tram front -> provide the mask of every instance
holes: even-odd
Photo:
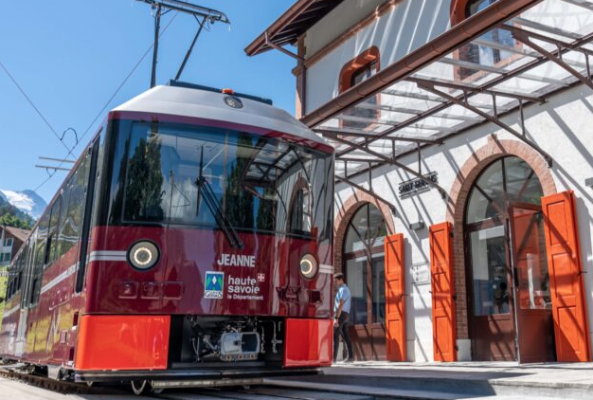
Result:
[[[184,374],[206,377],[246,377],[331,364],[332,323],[331,318],[333,167],[333,149],[283,111],[255,99],[194,88],[169,86],[156,88],[112,111],[107,131],[92,236],[85,313],[81,318],[75,367],[81,379],[92,380],[113,375],[139,379],[137,371],[151,370],[152,379],[169,379]]]

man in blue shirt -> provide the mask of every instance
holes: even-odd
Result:
[[[339,338],[341,335],[348,351],[348,356],[344,358],[344,361],[352,361],[354,354],[348,332],[348,321],[351,308],[351,293],[345,282],[343,273],[336,273],[334,276],[334,284],[337,290],[334,307],[334,352],[333,356],[334,362],[336,362],[338,352]]]

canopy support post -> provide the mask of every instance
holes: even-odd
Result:
[[[304,61],[304,58],[280,46],[270,40],[269,37],[267,30],[264,34],[265,36],[265,44],[273,48],[274,49],[279,51],[299,61]]]

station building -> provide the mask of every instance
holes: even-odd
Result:
[[[30,231],[13,227],[4,226],[0,226],[0,266],[5,266],[9,265],[13,257],[18,251],[27,237]]]
[[[336,147],[335,236],[335,270],[344,272],[353,297],[350,327],[358,360],[426,361],[591,361],[593,310],[593,260],[591,234],[593,227],[593,88],[592,78],[593,0],[298,0],[245,49],[252,56],[274,49],[296,59],[296,116]]]

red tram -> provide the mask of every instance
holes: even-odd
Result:
[[[11,264],[6,306],[0,333],[0,356],[5,362],[18,361],[46,368],[50,377],[84,382],[130,382],[137,392],[148,383],[155,388],[198,385],[216,382],[247,383],[261,376],[302,372],[331,364],[332,331],[331,310],[332,259],[333,149],[287,113],[271,106],[268,100],[177,82],[151,89],[110,112],[104,124],[84,152]]]

